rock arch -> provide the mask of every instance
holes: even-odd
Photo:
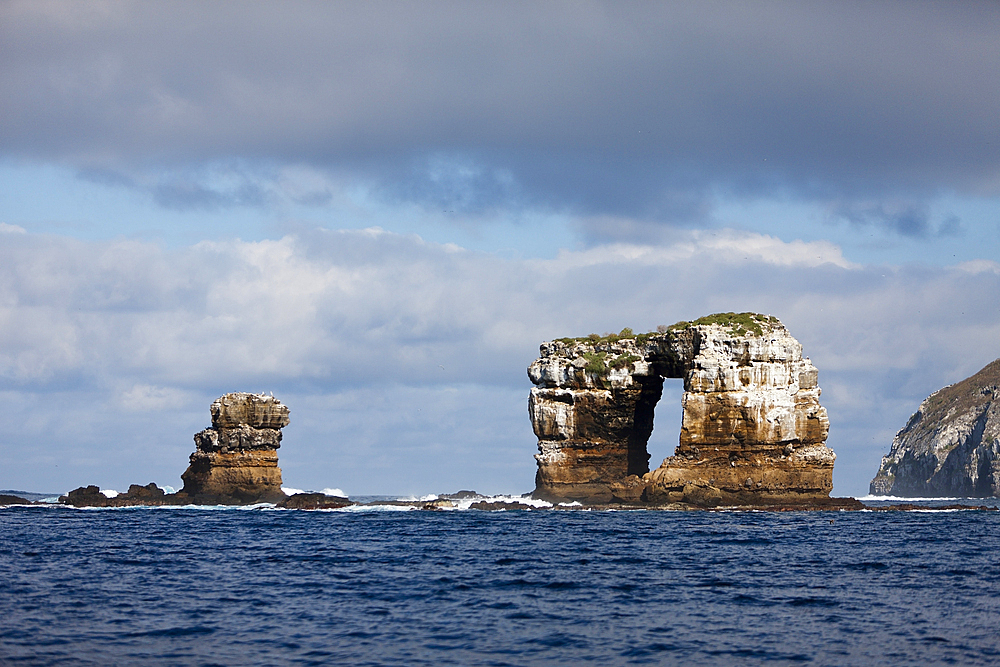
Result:
[[[776,318],[750,313],[725,313],[677,324],[656,333],[634,335],[629,329],[616,336],[559,339],[541,344],[539,357],[527,370],[534,387],[529,397],[529,413],[538,444],[535,496],[553,500],[578,500],[588,502],[686,502],[702,505],[810,501],[830,495],[835,454],[825,446],[829,426],[826,410],[820,404],[816,368],[802,354],[802,347]],[[655,407],[661,396],[664,378],[684,379],[682,427],[676,452],[650,472],[646,444],[652,431]]]

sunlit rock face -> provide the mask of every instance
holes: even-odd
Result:
[[[539,357],[527,370],[534,387],[529,398],[529,412],[538,441],[536,495],[549,499],[606,502],[688,503],[702,505],[808,500],[830,495],[835,454],[825,446],[829,426],[826,411],[820,404],[816,368],[803,356],[801,346],[775,317],[727,313],[680,323],[657,333],[635,335],[627,329],[617,336],[562,339],[542,344]],[[646,448],[664,378],[684,378],[682,430],[676,452],[651,473]]]
[[[211,407],[212,427],[195,434],[196,451],[190,456],[190,465],[181,477],[185,484],[181,493],[191,497],[193,502],[204,504],[237,504],[259,502],[277,502],[286,498],[281,489],[282,479],[276,450],[280,447],[281,437],[280,429],[289,423],[289,409],[272,396],[243,393],[229,393],[216,400]]]
[[[905,426],[895,436],[889,454],[882,458],[881,466],[870,486],[871,494],[910,497],[981,497],[1000,496],[1000,371],[1000,358],[967,379],[939,390],[924,400]]]

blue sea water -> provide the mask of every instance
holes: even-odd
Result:
[[[344,511],[318,512],[247,509],[142,508],[83,510],[61,507],[10,507],[0,511],[0,663],[32,665],[510,665],[631,664],[1000,665],[1000,513],[983,511],[724,513],[645,511],[510,511],[506,512]]]

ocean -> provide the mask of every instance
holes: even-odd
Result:
[[[1000,665],[1000,511],[836,512],[484,511],[407,511],[385,507],[313,512],[267,508],[129,508],[9,507],[0,510],[0,663],[15,665],[717,665],[797,664],[814,665]]]

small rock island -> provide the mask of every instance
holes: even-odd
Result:
[[[902,429],[896,434],[888,454],[882,458],[880,469],[870,484],[870,494],[907,497],[1000,497],[1000,399],[1000,359],[997,359],[971,377],[937,391],[924,400]]]
[[[279,502],[286,497],[281,489],[282,481],[277,452],[282,438],[281,429],[289,424],[289,409],[273,396],[245,393],[229,393],[214,401],[210,407],[212,426],[194,435],[196,450],[190,457],[190,465],[182,475],[184,486],[181,492],[197,504],[241,504],[261,502]]]
[[[274,503],[281,507],[308,509],[331,509],[353,504],[346,498],[318,493],[299,493],[289,497],[282,491],[282,477],[277,454],[282,438],[281,429],[289,424],[289,409],[271,395],[238,392],[225,394],[210,405],[212,426],[194,435],[196,450],[190,457],[190,465],[182,475],[184,486],[180,492],[168,494],[152,483],[145,486],[133,484],[126,493],[108,497],[95,485],[75,489],[59,499],[62,503],[79,507],[114,507],[180,505],[242,505],[260,503]]]
[[[660,505],[675,503],[706,507],[722,505],[855,505],[854,499],[830,499],[835,453],[825,445],[829,428],[826,410],[819,403],[818,371],[802,353],[802,346],[775,317],[751,313],[721,313],[637,335],[627,328],[621,334],[558,339],[541,344],[539,358],[529,366],[528,375],[535,387],[530,391],[529,413],[538,444],[535,496],[546,500]],[[646,446],[665,378],[684,379],[683,414],[679,443],[674,454],[651,472]]]

